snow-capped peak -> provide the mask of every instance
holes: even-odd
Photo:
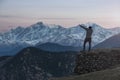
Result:
[[[85,36],[85,31],[78,26],[73,27],[69,28],[65,28],[59,25],[51,25],[45,24],[42,22],[38,22],[26,28],[20,27],[15,28],[17,29],[13,29],[3,34],[0,34],[0,40],[6,42],[13,42],[13,43],[17,41],[18,42],[24,42],[28,44],[35,45],[38,43],[44,43],[49,42],[56,43],[64,45],[75,46],[82,46],[83,41]],[[94,23],[85,23],[87,24],[83,24],[88,27],[88,26],[92,26],[93,28],[94,33],[93,34],[93,43],[95,44],[99,44],[97,43],[101,42],[110,37],[113,35],[114,35],[115,32],[113,32],[110,30],[104,28]]]

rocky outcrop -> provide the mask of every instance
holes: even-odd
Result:
[[[100,50],[102,51],[98,51],[96,50],[97,51],[87,52],[81,53],[77,55],[76,64],[76,66],[74,70],[75,73],[82,74],[91,72],[103,70],[108,68],[112,68],[110,67],[120,64],[120,49],[115,49],[117,50],[108,50],[110,51],[106,50],[104,51]]]

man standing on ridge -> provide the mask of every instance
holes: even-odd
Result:
[[[86,28],[86,27],[82,25],[78,25],[85,30],[86,30],[86,35],[83,46],[83,51],[85,51],[86,44],[88,41],[89,45],[89,52],[91,50],[91,46],[92,36],[93,30],[91,26],[88,27],[90,28]]]

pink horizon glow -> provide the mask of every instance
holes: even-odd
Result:
[[[120,0],[50,0],[24,0],[26,1],[18,0],[1,0],[0,3],[0,32],[3,32],[12,28],[14,28],[18,26],[21,26],[26,27],[36,23],[37,22],[41,21],[46,24],[55,24],[60,25],[64,27],[71,27],[75,26],[79,24],[84,24],[90,22],[95,23],[103,27],[108,28],[120,27],[120,9],[119,11],[120,4],[119,6]]]

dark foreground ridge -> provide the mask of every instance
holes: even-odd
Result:
[[[54,80],[119,80],[120,78],[119,73],[120,75],[120,49],[97,49],[99,50],[95,50],[90,52],[84,52],[83,54],[83,52],[77,55],[76,62],[76,66],[74,70],[75,74],[76,73],[78,74],[67,76],[69,77],[53,78],[51,79]]]
[[[120,54],[120,49],[102,49],[94,50],[90,52],[80,53],[79,54],[76,52],[52,52],[41,50],[37,48],[32,47],[28,47],[20,51],[19,53],[12,57],[6,56],[8,57],[1,57],[0,63],[0,80],[48,80],[52,78],[53,79],[54,77],[54,80],[105,80],[103,76],[106,75],[106,78],[108,78],[108,80],[110,80],[109,77],[112,77],[112,70],[116,76],[113,77],[115,77],[119,80],[120,78],[118,75],[120,74]],[[69,76],[67,77],[64,79],[65,76]],[[106,71],[105,69],[110,69]],[[111,78],[113,80],[114,80],[116,79]],[[71,76],[73,77],[68,77]],[[64,78],[59,78],[62,77]],[[117,65],[117,69],[116,67]],[[119,71],[117,71],[118,69]],[[107,74],[108,72],[108,76]],[[76,77],[77,75],[77,79]],[[99,72],[100,71],[102,72]],[[79,74],[81,75],[78,75]],[[58,78],[55,78],[56,77]],[[71,78],[73,79],[70,79]],[[99,78],[101,79],[98,79]]]
[[[44,51],[37,48],[31,47],[27,47],[29,48],[26,48],[22,50],[17,54],[10,59],[5,61],[4,63],[5,64],[0,67],[0,80],[48,80],[49,77],[53,77],[64,76],[69,75],[74,72],[75,62],[75,52],[62,52],[62,53],[60,52],[56,53],[52,52]],[[2,63],[4,60],[6,59],[2,59]]]

